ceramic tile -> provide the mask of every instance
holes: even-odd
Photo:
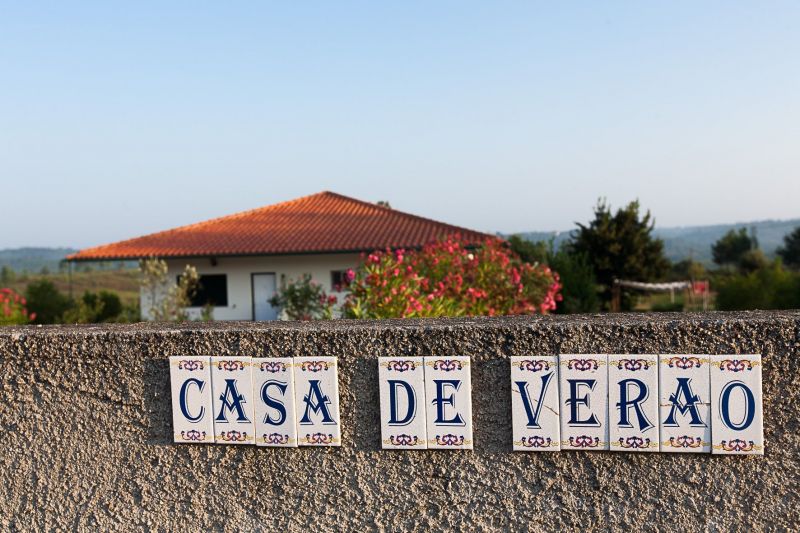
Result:
[[[255,398],[253,394],[252,371],[251,358],[242,356],[220,357],[211,357],[212,392],[215,440],[216,444],[255,444],[254,415]]]
[[[558,356],[515,356],[510,358],[511,372],[511,397],[513,436],[513,451],[557,451],[561,449],[559,406]]]
[[[212,399],[211,372],[209,364],[209,356],[170,356],[170,370],[174,443],[214,443]]]
[[[747,454],[760,455],[764,453],[762,397],[762,364],[760,355],[713,355],[711,359],[711,396],[712,454]]]
[[[471,364],[469,356],[447,356],[445,357],[425,357],[425,387],[428,446],[429,449],[472,449],[473,445],[471,392]]]
[[[426,411],[424,369],[423,357],[378,357],[382,448],[387,449],[427,449]]]
[[[339,403],[337,357],[304,357],[294,359],[295,401],[298,441],[299,446],[341,446],[341,427]]]
[[[710,355],[663,355],[659,356],[660,451],[670,453],[710,453],[711,449],[710,360]]]
[[[608,407],[608,355],[560,355],[559,361],[560,408],[561,428],[561,450],[573,450],[596,451],[609,449]]]
[[[253,395],[255,402],[255,428],[256,442],[257,446],[282,447],[297,447],[297,433],[295,403],[294,378],[292,365],[293,360],[290,356],[280,358],[252,358],[253,386]]]
[[[624,354],[626,355],[609,355],[608,360],[609,414],[609,436],[611,451],[634,452],[659,452],[658,356],[650,354],[644,355]]]

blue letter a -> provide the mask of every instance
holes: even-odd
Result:
[[[322,415],[322,424],[337,424],[332,418],[329,411],[328,405],[330,401],[329,397],[323,394],[320,388],[319,380],[309,380],[309,390],[308,394],[304,395],[303,401],[305,402],[306,406],[303,416],[299,423],[306,425],[313,424],[310,418],[310,412]]]
[[[246,401],[243,395],[238,392],[235,379],[225,379],[226,388],[219,398],[222,403],[218,414],[215,420],[221,422],[227,422],[226,411],[236,411],[236,422],[250,422],[244,411],[243,405]]]
[[[691,387],[691,378],[683,377],[677,378],[678,386],[677,391],[669,396],[669,400],[672,405],[669,413],[667,417],[664,421],[664,426],[675,427],[679,425],[676,421],[676,412],[684,415],[688,412],[691,418],[689,426],[698,427],[706,427],[702,419],[697,405],[700,401],[700,397],[694,394]],[[680,402],[682,396],[685,399],[684,404]]]
[[[549,384],[555,372],[551,372],[548,374],[541,376],[542,383],[536,408],[532,408],[530,398],[528,392],[528,381],[519,381],[515,382],[521,396],[528,420],[526,427],[533,429],[540,429],[539,420],[544,398]]]

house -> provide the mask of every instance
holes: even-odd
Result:
[[[85,249],[66,257],[71,262],[132,260],[157,256],[168,263],[170,279],[177,279],[187,264],[193,265],[200,275],[200,290],[194,295],[189,315],[197,318],[205,304],[212,304],[216,320],[274,320],[280,312],[268,303],[281,284],[307,273],[329,293],[344,297],[333,289],[341,286],[346,270],[360,265],[361,254],[388,248],[416,249],[445,235],[459,233],[468,244],[482,241],[491,235],[454,226],[330,192],[322,192],[293,200],[106,245]],[[149,304],[141,294],[143,317],[149,316]]]

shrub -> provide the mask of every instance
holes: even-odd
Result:
[[[62,319],[62,317],[71,305],[69,298],[59,291],[51,281],[43,279],[37,281],[33,281],[28,284],[25,291],[28,302],[28,308],[37,314],[34,322],[38,324],[50,324],[59,323]]]
[[[720,278],[717,285],[716,307],[721,310],[781,309],[789,309],[800,308],[800,274],[785,270],[779,261],[769,266],[747,274],[737,274]]]
[[[196,292],[199,282],[199,276],[194,266],[186,265],[183,273],[179,276],[177,285],[169,282],[168,275],[168,266],[165,261],[155,258],[140,260],[139,267],[141,278],[140,283],[142,291],[147,299],[149,313],[152,319],[158,321],[185,321],[189,319],[185,309],[191,305],[191,298]]]
[[[597,282],[596,282],[593,268],[590,262],[584,254],[570,253],[566,250],[562,249],[555,253],[551,252],[548,262],[549,266],[559,274],[562,287],[562,300],[555,312],[559,314],[586,313],[595,313],[600,311],[600,301]]]
[[[64,313],[63,320],[66,323],[91,323],[114,322],[118,321],[123,311],[123,307],[119,296],[114,293],[102,290],[98,293],[86,291],[79,300]]]
[[[554,238],[547,242],[542,241],[532,242],[516,235],[510,237],[508,241],[511,248],[524,261],[532,263],[541,263],[549,266],[558,273],[562,287],[562,300],[555,311],[557,314],[590,313],[598,312],[600,308],[600,300],[598,294],[598,287],[595,277],[593,267],[584,254],[576,253],[570,253],[564,246],[556,252]]]
[[[345,315],[354,318],[371,318],[499,315],[547,313],[555,309],[561,287],[558,276],[547,267],[523,262],[502,240],[490,238],[474,250],[466,249],[459,236],[452,236],[425,246],[421,251],[389,250],[371,253],[354,274],[344,306]]]
[[[13,325],[26,324],[35,319],[36,317],[35,313],[30,313],[26,306],[26,299],[9,288],[2,288],[0,291],[0,325]]]
[[[301,320],[330,319],[333,313],[333,307],[337,302],[336,296],[326,294],[322,286],[313,281],[310,274],[304,274],[300,279],[295,281],[291,280],[283,285],[279,291],[270,301],[271,306],[281,308],[289,320]]]

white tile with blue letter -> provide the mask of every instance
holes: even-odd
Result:
[[[425,385],[428,449],[442,449],[446,450],[473,449],[471,389],[471,367],[470,358],[466,356],[443,356],[441,357],[425,357]]]
[[[608,355],[609,413],[609,432],[610,450],[615,451],[638,452],[659,452],[658,356],[653,354],[641,355]]]
[[[341,446],[341,427],[338,384],[337,357],[324,357],[307,357],[295,358],[293,362],[298,445],[303,446]]]
[[[211,373],[208,356],[173,356],[169,357],[172,403],[174,443],[214,443],[214,438],[211,387]]]
[[[254,405],[251,358],[242,356],[216,356],[211,358],[212,398],[213,404],[215,443],[220,444],[255,444],[254,417]]]
[[[252,358],[253,388],[253,395],[255,403],[255,428],[256,442],[257,446],[280,447],[297,447],[297,435],[294,384],[293,361],[292,357],[282,357],[278,358]]]
[[[711,415],[710,392],[710,357],[706,355],[679,355],[674,354],[659,356],[660,451],[670,453],[711,453]]]
[[[427,439],[425,389],[425,373],[423,357],[378,357],[382,449],[427,449]]]
[[[513,438],[513,451],[557,451],[561,450],[560,439],[558,356],[511,356],[511,395]]]
[[[710,379],[711,383],[712,454],[742,454],[763,455],[764,445],[762,399],[762,364],[760,355],[713,355],[711,359]]]
[[[608,355],[559,355],[560,407],[562,450],[600,451],[609,449],[608,404]]]

